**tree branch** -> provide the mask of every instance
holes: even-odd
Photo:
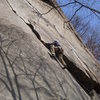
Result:
[[[75,12],[71,18],[70,18],[69,22],[73,19],[76,14],[83,6],[80,6]]]
[[[76,2],[72,2],[62,5],[53,7],[46,12],[41,14],[42,15],[43,15],[47,14],[55,8],[57,9],[58,8],[67,6],[75,3]]]
[[[74,0],[76,3],[90,10],[99,14],[100,14],[100,11],[90,7],[81,3],[81,2]]]

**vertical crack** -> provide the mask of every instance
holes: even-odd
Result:
[[[13,8],[8,0],[6,0],[9,6],[14,13],[19,17],[26,23],[26,21],[19,15],[17,13]]]

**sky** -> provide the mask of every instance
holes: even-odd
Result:
[[[85,8],[82,8],[82,9],[78,11],[76,15],[80,16],[82,18],[82,22],[85,22],[83,23],[88,22],[92,29],[97,30],[100,32],[100,19],[89,10]],[[77,10],[80,6],[76,4],[76,6],[71,5],[63,7],[62,8],[62,9],[64,13],[67,17],[67,18],[71,19],[70,18],[74,13],[76,10],[76,8]],[[78,1],[83,3],[84,4],[89,6],[95,9],[100,11],[100,0],[78,0]],[[66,4],[74,0],[56,0],[60,6],[61,5]],[[100,17],[100,14],[97,15]]]

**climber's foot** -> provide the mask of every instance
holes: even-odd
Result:
[[[67,69],[69,67],[67,65],[63,65],[65,66],[61,69]]]

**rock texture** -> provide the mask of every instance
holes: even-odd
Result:
[[[92,100],[99,100],[100,88],[100,66],[93,56],[82,43],[80,39],[72,26],[68,21],[54,0],[0,0],[0,100]],[[61,44],[64,50],[64,59],[68,66],[68,69],[63,70],[62,65],[55,60],[51,58],[49,54],[49,50],[41,43],[40,39],[44,40],[47,43],[51,42],[57,39]]]

